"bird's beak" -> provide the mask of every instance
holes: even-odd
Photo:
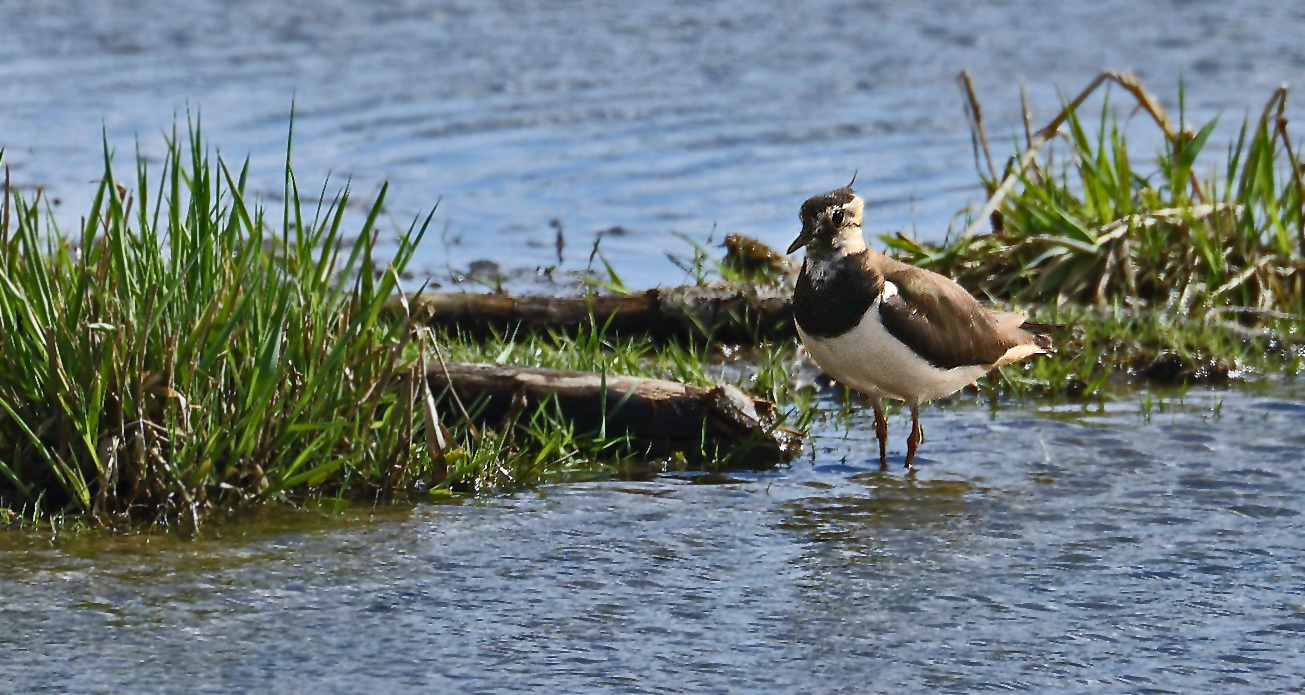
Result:
[[[802,230],[798,236],[787,249],[786,254],[792,254],[809,243],[813,237],[814,226],[804,224]]]

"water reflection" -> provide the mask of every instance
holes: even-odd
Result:
[[[837,488],[838,495],[810,497],[789,506],[791,517],[781,528],[801,533],[812,541],[857,544],[883,537],[883,530],[928,529],[931,534],[954,527],[969,513],[966,502],[966,496],[978,489],[969,481],[933,479],[919,480],[913,476],[874,471],[855,474]]]

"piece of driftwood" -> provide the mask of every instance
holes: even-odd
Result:
[[[766,468],[789,459],[799,451],[800,439],[795,431],[774,425],[778,409],[767,400],[749,397],[733,386],[699,387],[672,381],[576,371],[483,364],[454,363],[429,365],[426,377],[433,393],[444,393],[450,384],[478,421],[497,424],[522,408],[522,398],[528,404],[549,404],[575,425],[576,433],[596,433],[605,427],[607,437],[631,436],[635,449],[658,457],[680,453],[692,462],[709,453],[713,461],[725,460],[733,468]],[[450,419],[459,417],[447,397],[440,400]]]
[[[655,340],[704,339],[739,344],[788,339],[796,335],[789,295],[791,291],[780,287],[758,287],[736,288],[689,286],[653,289],[642,293],[622,296],[592,295],[581,297],[519,296],[457,292],[424,292],[408,298],[413,318],[436,328],[455,328],[478,336],[493,332],[506,335],[515,331],[534,332],[553,330],[573,332],[597,326],[609,334],[647,336]],[[397,296],[391,300],[392,310],[398,310],[401,300]]]

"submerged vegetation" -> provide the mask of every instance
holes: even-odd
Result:
[[[143,521],[199,525],[206,515],[260,501],[334,497],[372,500],[519,488],[545,479],[681,467],[681,459],[649,460],[647,445],[619,432],[582,431],[551,403],[512,403],[509,420],[484,428],[473,423],[484,402],[455,403],[456,393],[432,393],[425,375],[429,363],[466,362],[569,369],[667,379],[705,387],[725,382],[781,405],[785,425],[803,429],[819,414],[810,377],[778,315],[734,308],[726,319],[747,346],[721,346],[720,325],[693,313],[684,335],[650,341],[629,323],[582,312],[571,326],[558,325],[554,313],[533,324],[428,327],[428,318],[404,299],[422,288],[402,287],[406,269],[435,212],[415,221],[378,257],[384,187],[355,225],[348,187],[304,200],[286,154],[282,208],[269,212],[247,192],[248,164],[234,170],[208,152],[197,125],[170,137],[166,156],[156,168],[139,155],[130,181],[119,180],[106,142],[103,180],[82,226],[64,234],[39,193],[29,201],[5,183],[0,244],[0,524],[68,515],[109,527]],[[968,229],[936,245],[893,235],[884,241],[900,257],[954,277],[978,295],[1032,307],[1033,319],[1056,326],[1057,355],[1012,368],[978,387],[990,395],[1039,393],[1081,397],[1102,393],[1121,378],[1182,382],[1227,380],[1247,371],[1297,371],[1301,360],[1295,335],[1305,309],[1305,185],[1285,119],[1286,89],[1276,92],[1259,117],[1246,120],[1218,167],[1204,153],[1218,121],[1190,130],[1180,107],[1177,125],[1133,77],[1107,73],[1074,99],[1041,131],[1027,130],[1007,166],[996,166],[974,92],[966,86],[980,176],[990,198]],[[731,237],[725,258],[698,244],[679,263],[693,283],[741,287],[788,282],[787,260],[742,237]],[[1138,156],[1109,96],[1092,128],[1078,113],[1085,100],[1103,84],[1119,85],[1155,126],[1162,144],[1154,157]],[[603,261],[607,276],[589,289],[625,294],[619,275]],[[650,311],[668,303],[649,294]]]

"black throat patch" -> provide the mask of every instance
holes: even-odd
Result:
[[[868,249],[845,257],[830,266],[821,283],[815,284],[807,271],[809,263],[805,263],[796,285],[793,302],[796,321],[805,333],[813,337],[830,338],[845,334],[858,325],[882,290],[883,276],[870,265]]]

